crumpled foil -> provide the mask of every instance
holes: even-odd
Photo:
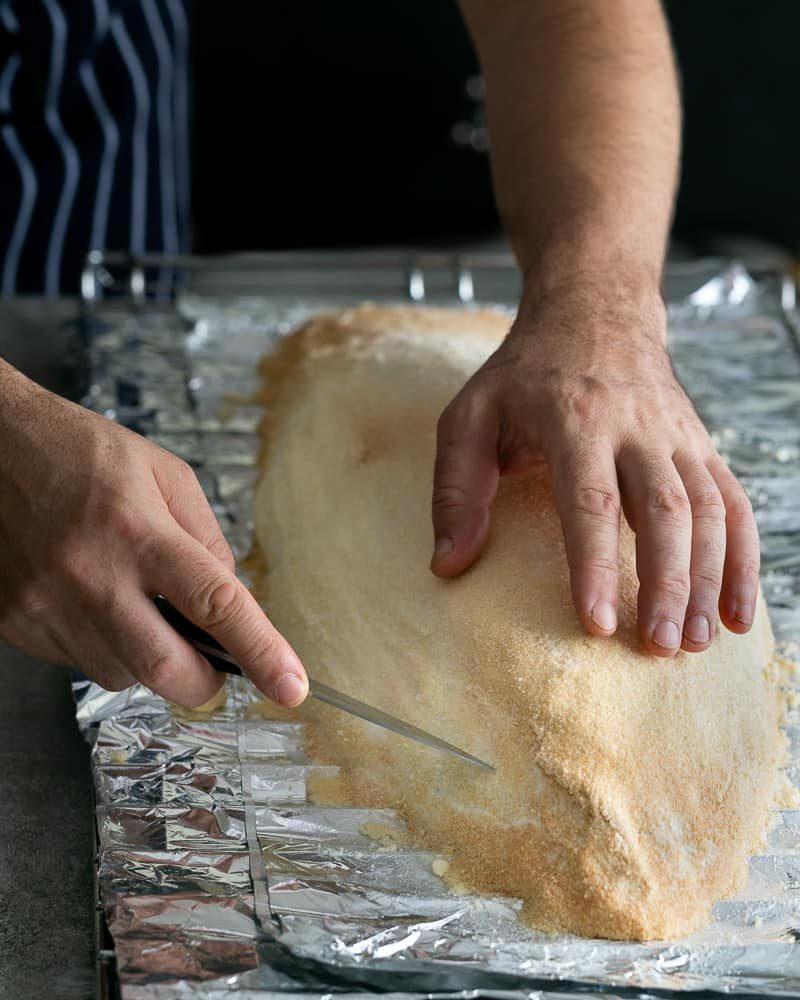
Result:
[[[706,990],[781,996],[800,989],[800,810],[782,810],[764,853],[751,859],[749,881],[737,897],[717,904],[712,925],[687,939],[641,944],[545,935],[521,924],[518,900],[454,895],[433,872],[434,855],[403,847],[402,823],[392,811],[316,807],[307,800],[307,779],[318,767],[304,755],[302,726],[250,718],[256,692],[245,679],[228,678],[226,707],[207,716],[177,711],[142,686],[110,693],[83,679],[74,684],[78,724],[91,742],[99,840],[98,885],[115,950],[121,993],[126,1000],[192,996],[209,998],[357,996],[380,990],[391,997],[573,997],[599,991],[612,998]],[[185,291],[174,310],[99,309],[88,322],[86,404],[147,435],[192,463],[237,557],[250,550],[259,410],[249,400],[258,383],[256,362],[282,334],[319,308],[378,297],[355,270],[342,287],[315,294],[313,283],[284,295]],[[776,273],[751,274],[742,266],[701,263],[672,270],[667,277],[672,355],[677,373],[753,500],[763,545],[763,583],[778,640],[785,655],[797,657],[800,634],[800,330],[791,279]],[[485,280],[480,300],[512,307],[513,274],[498,269],[498,284]],[[788,728],[792,749],[789,777],[800,785],[800,715],[792,711]],[[425,274],[411,270],[411,296],[419,300]],[[398,302],[406,290],[399,284],[382,296]],[[458,287],[462,300],[473,292],[472,276]]]

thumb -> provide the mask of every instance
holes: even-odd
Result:
[[[432,514],[435,542],[430,570],[439,577],[452,577],[464,571],[475,561],[486,541],[490,517],[490,506],[496,494],[499,476],[497,453],[497,420],[484,410],[480,417],[472,417],[465,412],[463,405],[451,404],[441,416],[437,429],[437,446],[432,503]]]

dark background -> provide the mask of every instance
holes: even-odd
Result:
[[[478,66],[454,0],[307,1],[301,4],[197,0],[194,13],[194,191],[196,248],[201,251],[390,243],[454,242],[461,238],[479,238],[498,230],[486,154],[455,142],[451,131],[457,122],[480,124],[480,104],[467,95],[465,85]],[[709,233],[753,234],[795,249],[800,245],[800,187],[797,182],[800,4],[794,0],[673,0],[666,4],[682,74],[685,109],[683,178],[677,205],[676,233],[701,246]]]

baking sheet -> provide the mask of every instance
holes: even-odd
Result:
[[[306,781],[314,766],[304,755],[302,726],[250,719],[255,692],[245,680],[230,678],[225,708],[206,718],[178,715],[144,687],[111,694],[84,680],[75,684],[78,723],[92,742],[100,844],[98,882],[115,947],[123,997],[314,995],[388,990],[405,995],[571,996],[602,988],[609,997],[706,990],[786,995],[800,989],[800,810],[783,811],[764,854],[751,860],[749,882],[736,899],[718,903],[711,927],[683,941],[634,944],[537,934],[519,922],[517,900],[452,896],[432,870],[433,855],[404,848],[399,819],[389,812],[314,807],[306,802]],[[516,276],[505,259],[481,264],[452,260],[395,259],[363,268],[340,257],[275,268],[245,280],[241,269],[193,274],[175,309],[138,310],[99,303],[87,319],[87,403],[190,460],[238,557],[250,550],[259,410],[248,401],[258,383],[256,361],[277,339],[314,311],[366,299],[467,304],[474,298],[512,308]],[[675,369],[753,500],[762,537],[764,585],[777,638],[785,654],[797,656],[800,633],[800,360],[793,282],[777,273],[750,274],[742,265],[701,262],[669,272],[670,340]],[[800,716],[793,712],[789,727],[794,756],[789,775],[800,777]],[[383,835],[378,841],[364,834],[377,824]]]

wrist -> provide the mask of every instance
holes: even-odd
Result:
[[[578,283],[599,288],[627,285],[634,294],[645,295],[660,294],[664,256],[662,252],[633,241],[614,240],[607,231],[598,233],[591,231],[574,235],[566,234],[547,242],[522,261],[524,288],[541,296],[561,292],[564,288]]]
[[[550,335],[595,340],[598,335],[608,342],[624,339],[631,343],[647,339],[663,346],[666,342],[666,309],[661,290],[659,268],[620,256],[601,261],[588,259],[581,251],[562,259],[559,265],[543,269],[536,266],[528,268],[523,276],[523,288],[516,322],[512,328],[512,337]]]

